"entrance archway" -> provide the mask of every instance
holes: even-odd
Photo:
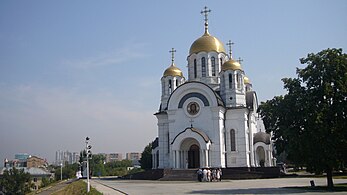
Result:
[[[198,145],[194,144],[192,145],[191,145],[188,151],[188,168],[199,168],[200,166],[200,149]]]
[[[258,162],[257,163],[259,166],[264,167],[265,165],[265,151],[263,147],[259,146],[259,148],[258,146],[256,150],[257,158]]]

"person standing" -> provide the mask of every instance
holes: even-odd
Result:
[[[218,168],[217,173],[217,180],[220,181],[221,181],[222,172],[221,168]]]
[[[210,183],[211,179],[211,170],[209,169],[207,169],[207,181],[209,181]]]
[[[197,172],[198,176],[198,181],[201,182],[202,181],[203,173],[202,169],[200,167]]]
[[[207,174],[208,172],[206,168],[204,168],[203,171],[203,177],[202,181],[205,181],[206,183],[207,179]]]

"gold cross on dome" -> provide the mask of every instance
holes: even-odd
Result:
[[[241,63],[241,62],[245,61],[239,57],[237,61],[239,62],[240,65]]]
[[[230,39],[226,45],[229,46],[229,57],[232,58],[232,45],[234,45],[234,41],[233,43]]]
[[[172,64],[174,64],[174,53],[177,51],[173,48],[169,51],[171,54],[171,59],[172,57],[171,61],[172,59]]]

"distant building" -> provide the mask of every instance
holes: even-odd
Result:
[[[142,153],[132,152],[130,153],[126,153],[126,159],[129,160],[140,160],[141,158]]]
[[[30,168],[34,168],[32,167],[38,168],[42,168],[47,167],[48,164],[46,160],[38,157],[36,156],[32,156],[28,158],[26,164],[28,165],[25,167]]]
[[[100,155],[104,156],[105,160],[106,163],[119,161],[123,160],[123,156],[122,153],[108,153],[110,154],[102,153],[98,153],[98,155]]]
[[[73,164],[78,162],[80,156],[78,152],[74,152],[64,151],[59,150],[57,151],[56,152],[56,156],[54,164],[56,165],[60,165],[62,163]]]
[[[31,155],[30,155],[26,153],[18,153],[16,154],[15,155],[15,159],[20,160],[24,160],[28,159]]]
[[[106,162],[111,162],[120,161],[124,158],[122,158],[122,154],[120,153],[109,153],[111,154],[107,154],[106,157]]]

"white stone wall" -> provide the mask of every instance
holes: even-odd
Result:
[[[227,166],[230,167],[248,167],[250,166],[249,159],[249,155],[248,155],[250,151],[248,146],[249,142],[247,132],[248,131],[247,124],[247,112],[248,112],[246,108],[242,108],[238,109],[231,109],[227,110],[226,115],[225,127],[227,134]],[[230,140],[230,133],[227,133],[232,129],[236,130],[235,131],[236,151],[231,151]]]

